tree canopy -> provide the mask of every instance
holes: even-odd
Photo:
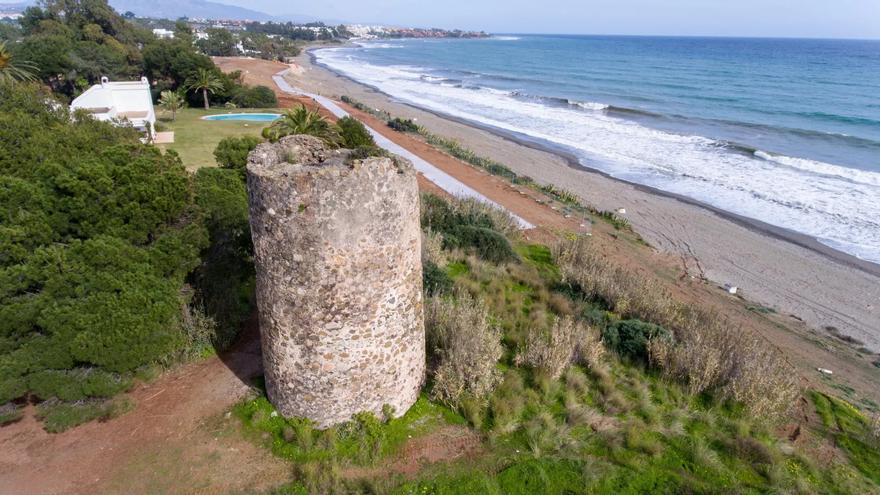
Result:
[[[99,370],[121,374],[174,353],[186,340],[180,324],[182,302],[181,289],[185,277],[200,264],[200,251],[208,245],[208,234],[195,203],[191,179],[177,156],[140,143],[136,132],[77,115],[71,116],[63,106],[51,104],[50,96],[32,86],[0,84],[0,279],[0,404],[15,398],[41,383],[45,394],[45,371],[50,370],[70,378],[78,370]]]

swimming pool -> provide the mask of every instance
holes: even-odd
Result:
[[[202,117],[203,120],[222,121],[246,121],[269,122],[277,119],[282,115],[274,113],[231,113],[227,114],[221,114]]]

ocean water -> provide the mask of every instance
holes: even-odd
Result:
[[[809,40],[517,35],[478,40],[401,40],[361,43],[357,46],[317,50],[315,55],[319,63],[409,103],[566,149],[588,166],[622,179],[694,198],[722,209],[812,236],[822,243],[867,260],[880,262],[880,41]]]

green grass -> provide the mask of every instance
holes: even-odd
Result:
[[[169,116],[160,113],[160,124],[164,130],[175,132],[175,143],[165,145],[156,145],[163,149],[172,149],[178,153],[187,169],[192,170],[203,167],[212,167],[217,165],[213,155],[214,150],[222,138],[246,135],[260,136],[262,129],[267,126],[269,122],[223,121],[207,121],[200,118],[209,115],[228,113],[281,113],[276,109],[237,109],[213,108],[207,111],[196,108],[188,108],[177,112],[176,120],[171,121]]]
[[[264,395],[238,404],[234,409],[234,414],[242,420],[246,429],[255,438],[265,441],[276,455],[296,463],[329,461],[368,465],[395,452],[409,438],[422,435],[448,424],[463,424],[465,419],[443,406],[430,402],[423,394],[403,417],[383,421],[368,413],[361,413],[347,423],[324,430],[318,430],[307,420],[296,418],[287,419],[279,414]]]
[[[880,485],[880,439],[872,434],[868,420],[861,412],[852,405],[840,399],[813,390],[811,396],[817,412],[820,417],[826,429],[825,433],[833,437],[838,445],[846,452],[852,464],[867,477]]]
[[[465,250],[447,248],[443,267],[458,291],[466,291],[486,304],[491,322],[499,328],[505,351],[497,366],[503,379],[487,397],[460,402],[457,414],[422,397],[404,417],[384,423],[369,416],[359,416],[355,422],[320,433],[301,421],[272,417],[272,406],[262,397],[236,407],[236,413],[251,432],[280,456],[310,468],[299,470],[299,484],[290,486],[291,493],[328,493],[340,487],[351,493],[435,494],[522,494],[762,493],[880,493],[880,452],[868,433],[866,418],[848,402],[815,392],[812,397],[824,425],[823,432],[846,454],[829,463],[810,459],[810,450],[779,436],[779,426],[748,415],[743,404],[718,401],[709,394],[689,395],[683,384],[665,379],[644,364],[623,361],[610,352],[602,360],[571,366],[558,380],[520,363],[517,358],[529,332],[537,328],[550,329],[555,317],[566,315],[599,327],[620,318],[599,302],[586,300],[573,288],[562,284],[551,251],[545,246],[512,241],[517,259],[502,263],[487,261]],[[449,422],[465,423],[465,419],[484,436],[482,455],[426,467],[409,480],[380,473],[368,480],[352,480],[338,474],[346,464],[371,464],[398,451],[409,436],[416,437]]]

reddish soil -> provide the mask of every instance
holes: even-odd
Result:
[[[387,462],[375,468],[351,468],[344,471],[343,476],[350,478],[372,478],[397,474],[402,475],[407,478],[412,478],[427,465],[464,459],[472,459],[478,457],[483,450],[481,437],[472,430],[461,426],[447,426],[428,435],[416,438],[407,443],[400,454]]]
[[[24,420],[0,429],[0,493],[54,494],[139,493],[221,493],[253,487],[266,487],[281,483],[289,477],[289,466],[239,435],[229,434],[238,428],[237,419],[224,416],[224,412],[249,392],[248,378],[260,373],[261,361],[257,328],[251,322],[242,341],[230,353],[183,366],[165,374],[153,382],[139,386],[129,394],[136,407],[133,411],[106,422],[93,422],[59,434],[47,434],[29,411]]]

